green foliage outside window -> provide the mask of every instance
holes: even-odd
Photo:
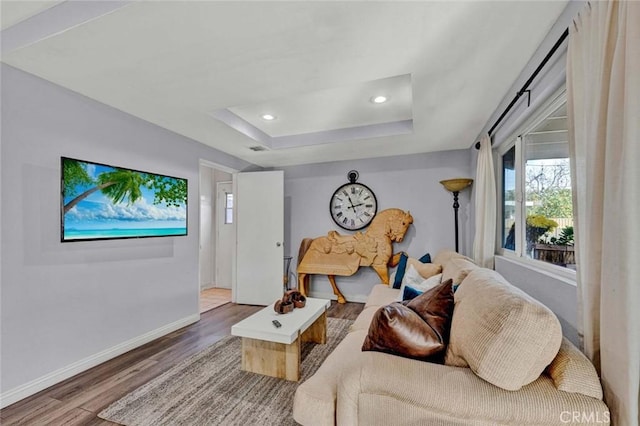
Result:
[[[572,194],[570,188],[563,188],[553,187],[538,191],[528,191],[527,196],[527,200],[533,202],[533,206],[528,208],[528,213],[535,215],[539,215],[556,218],[572,218]]]

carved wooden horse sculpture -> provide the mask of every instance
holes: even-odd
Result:
[[[360,266],[371,266],[376,272],[383,283],[389,284],[388,266],[394,266],[399,261],[399,254],[392,256],[392,243],[402,241],[408,228],[413,222],[413,218],[409,212],[394,208],[382,211],[378,213],[365,233],[359,232],[353,235],[341,235],[336,231],[330,231],[327,236],[314,239],[306,238],[302,241],[298,258],[298,288],[301,293],[306,296],[308,291],[309,274],[320,274],[327,275],[339,303],[345,303],[346,300],[336,285],[335,276],[350,276],[356,273]]]

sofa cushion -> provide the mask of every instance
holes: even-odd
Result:
[[[478,268],[474,263],[466,259],[458,258],[451,258],[448,262],[444,264],[442,274],[442,282],[451,279],[453,282],[454,286],[460,285],[471,271]]]
[[[394,280],[391,284],[393,288],[398,289],[400,288],[403,279],[405,274],[408,257],[407,253],[402,252],[396,269],[395,271]]]
[[[374,316],[379,308],[379,306],[370,306],[364,308],[353,323],[352,323],[350,327],[350,331],[354,331],[358,330],[363,331],[368,331],[372,320]]]
[[[446,365],[461,366],[469,366],[478,376],[491,383],[506,390],[518,390],[523,386],[536,380],[555,357],[559,350],[562,338],[561,326],[555,315],[546,307],[520,290],[506,282],[502,276],[494,271],[479,267],[469,274],[455,294],[455,304],[449,344],[445,360]]]
[[[408,265],[407,269],[404,275],[401,286],[400,286],[397,298],[398,302],[402,300],[402,296],[404,292],[404,289],[408,286],[417,287],[426,279],[421,276],[413,265]]]
[[[377,351],[414,359],[427,360],[441,352],[445,349],[445,344],[441,336],[437,333],[414,311],[401,303],[395,302],[377,310],[372,320],[361,351]]]
[[[408,301],[413,299],[422,294],[424,292],[421,290],[419,290],[410,286],[407,286],[403,288],[402,299],[397,301]]]
[[[578,350],[574,345],[564,337],[559,351],[553,361],[546,369],[547,374],[552,378],[557,389],[565,392],[578,393],[602,400],[603,398],[603,393],[601,384],[594,366],[583,353]]]
[[[434,264],[423,264],[416,259],[409,258],[407,264],[407,270],[402,281],[397,299],[398,302],[403,300],[404,289],[408,286],[418,289],[423,288],[423,291],[434,286],[426,287],[424,283],[426,280],[440,273],[442,269],[440,265]]]
[[[423,271],[420,270],[420,265],[427,264],[431,263],[431,257],[429,253],[427,253],[419,258],[420,259],[411,258],[404,252],[402,252],[396,269],[392,274],[394,278],[393,280],[389,280],[393,288],[400,288],[405,274],[408,270],[409,263],[413,263],[416,268],[422,275]],[[428,278],[429,275],[424,278]]]
[[[440,273],[429,278],[423,281],[417,285],[409,285],[404,287],[404,291],[399,296],[398,301],[410,300],[420,295],[426,291],[430,289],[435,287],[441,283],[442,274]]]
[[[451,282],[450,280],[429,290],[412,300],[404,304],[396,303],[381,307],[374,315],[362,348],[363,351],[378,351],[415,359],[426,360],[441,360],[443,356],[437,357],[446,347],[448,339],[454,300]]]
[[[432,260],[433,263],[436,263],[444,266],[450,260],[454,258],[463,259],[473,262],[474,261],[470,258],[460,254],[454,251],[445,249],[438,252]]]
[[[422,263],[420,260],[412,258],[407,259],[407,267],[414,267],[415,269],[422,278],[425,279],[429,278],[442,272],[442,265],[434,263]]]
[[[406,303],[406,306],[413,310],[438,333],[441,335],[446,345],[449,339],[449,334],[454,305],[454,297],[451,280],[447,280],[428,290],[419,296]]]
[[[460,368],[396,357],[378,352],[361,352],[357,366],[353,369],[343,371],[338,387],[336,425],[364,425],[495,426],[539,426],[578,425],[566,420],[573,412],[586,413],[591,416],[591,421],[583,420],[579,425],[603,426],[608,424],[608,407],[600,400],[582,395],[558,391],[548,375],[542,375],[532,383],[515,392],[507,391],[482,380],[467,368]]]

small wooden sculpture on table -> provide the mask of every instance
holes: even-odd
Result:
[[[335,276],[350,276],[356,273],[360,266],[371,266],[376,272],[380,278],[382,283],[389,284],[388,266],[395,266],[399,259],[400,254],[392,255],[392,243],[402,241],[408,228],[413,222],[413,218],[409,212],[394,208],[382,211],[378,213],[365,233],[359,232],[353,235],[342,235],[335,231],[330,231],[326,236],[313,239],[305,238],[301,244],[298,259],[298,289],[305,296],[308,291],[309,274],[318,274],[327,275],[339,303],[345,303],[346,300],[336,285]]]

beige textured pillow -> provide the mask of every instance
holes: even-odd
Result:
[[[429,278],[442,272],[442,265],[433,263],[421,263],[418,259],[412,258],[408,258],[407,263],[407,271],[410,266],[413,266],[419,274],[421,276],[425,279]]]
[[[452,250],[440,250],[437,254],[432,260],[433,263],[438,264],[444,265],[454,258],[463,259],[467,260],[472,262],[473,260]]]
[[[449,344],[444,364],[458,366],[469,366],[479,377],[503,389],[515,391],[537,379],[558,353],[562,338],[561,326],[556,316],[546,307],[520,290],[511,285],[497,272],[483,268],[476,268],[467,277],[464,284],[459,287],[455,295],[455,304]]]
[[[447,281],[445,280],[451,279],[455,285],[459,285],[467,276],[471,271],[480,268],[472,262],[468,260],[460,258],[453,258],[444,265],[443,270],[443,274],[442,281]]]
[[[595,368],[585,355],[581,352],[570,342],[564,337],[559,352],[551,364],[547,367],[546,372],[553,380],[556,388],[560,391],[583,394],[601,400],[603,399],[603,393],[601,384]]]

